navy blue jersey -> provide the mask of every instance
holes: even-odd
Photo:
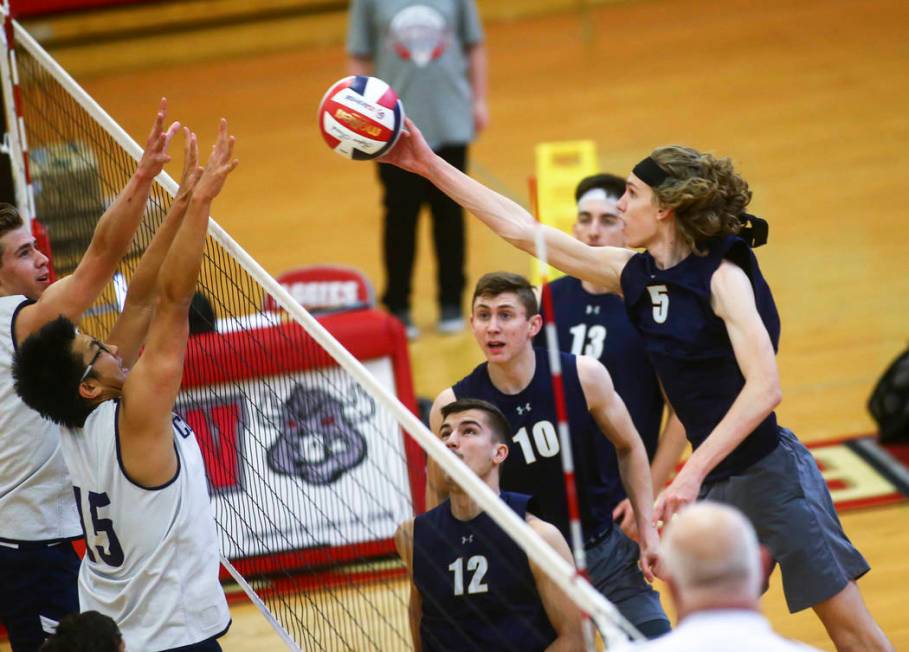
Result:
[[[607,293],[593,294],[586,291],[578,278],[566,276],[549,283],[560,350],[577,355],[586,355],[597,358],[609,371],[616,390],[625,403],[645,446],[649,459],[653,459],[657,446],[664,405],[663,397],[654,371],[649,360],[641,337],[629,319],[621,296]],[[540,331],[535,340],[535,346],[546,348],[545,331]],[[615,465],[614,449],[611,456]]]
[[[422,648],[425,652],[441,651],[512,650],[519,652],[544,650],[557,636],[544,610],[526,554],[485,512],[470,521],[460,521],[452,516],[450,502],[446,500],[438,506],[414,519],[413,580],[422,598],[422,614],[420,628]],[[504,492],[500,496],[523,520],[526,515],[529,496]]]
[[[488,401],[501,409],[510,423],[509,454],[501,468],[500,484],[503,489],[531,494],[534,500],[531,511],[542,519],[555,525],[570,542],[571,537],[550,368],[546,352],[535,348],[536,364],[534,376],[526,388],[514,395],[504,394],[493,385],[485,362],[451,388],[457,398],[475,398]],[[590,415],[578,375],[576,357],[562,352],[561,365],[571,438],[581,522],[585,541],[606,534],[612,526],[611,510],[624,496],[618,472],[604,467],[600,461],[604,446],[611,446]]]
[[[741,267],[750,279],[755,295],[757,308],[776,351],[780,333],[780,320],[769,288],[761,273],[754,254],[744,241],[734,235],[710,241],[707,256],[692,254],[677,265],[665,270],[658,269],[650,253],[637,254],[628,261],[620,279],[629,316],[643,337],[646,348],[669,399],[683,425],[694,448],[698,447],[726,414],[746,382],[737,363],[725,324],[712,310],[710,285],[713,274],[725,258]],[[776,417],[772,412],[739,446],[708,475],[706,481],[715,481],[740,472],[773,450],[778,442]]]

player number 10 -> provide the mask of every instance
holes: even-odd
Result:
[[[554,426],[551,422],[543,420],[536,423],[531,427],[532,443],[526,427],[522,427],[512,439],[519,444],[527,464],[533,464],[537,459],[537,453],[542,457],[552,457],[559,453],[560,448],[558,435]]]

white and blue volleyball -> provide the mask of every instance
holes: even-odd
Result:
[[[368,160],[380,157],[393,147],[400,135],[404,121],[404,105],[391,87],[381,79],[367,76],[349,76],[334,83],[322,99],[318,111],[319,128],[325,141],[333,151],[347,158],[357,160]]]

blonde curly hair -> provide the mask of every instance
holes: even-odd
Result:
[[[708,238],[739,233],[743,223],[740,218],[752,197],[748,184],[734,169],[730,159],[715,157],[688,147],[673,145],[655,149],[650,157],[670,176],[652,191],[661,208],[674,209],[678,231],[694,252],[700,256],[706,253],[705,242]]]

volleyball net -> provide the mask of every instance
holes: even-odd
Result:
[[[393,536],[398,524],[420,512],[427,454],[482,507],[507,535],[597,624],[606,641],[621,640],[632,630],[609,603],[437,439],[399,398],[409,392],[409,370],[395,350],[399,345],[380,312],[346,321],[341,314],[318,321],[211,219],[192,319],[198,326],[189,340],[183,386],[176,410],[195,430],[205,461],[227,583],[234,582],[253,601],[292,650],[390,650],[410,647],[408,617],[409,581],[395,551]],[[45,228],[56,275],[71,273],[86,248],[98,219],[132,175],[142,150],[16,22],[7,20],[6,42],[15,46],[2,57],[3,87],[20,208]],[[171,203],[178,185],[164,172],[152,188],[143,223],[114,280],[82,320],[83,331],[104,337],[120,312],[131,275]],[[456,557],[442,579],[467,593],[485,586],[478,567]],[[474,623],[480,625],[494,616],[477,612]],[[515,642],[503,639],[496,647],[510,651]],[[377,335],[363,337],[371,319]],[[508,572],[521,573],[519,559]]]

